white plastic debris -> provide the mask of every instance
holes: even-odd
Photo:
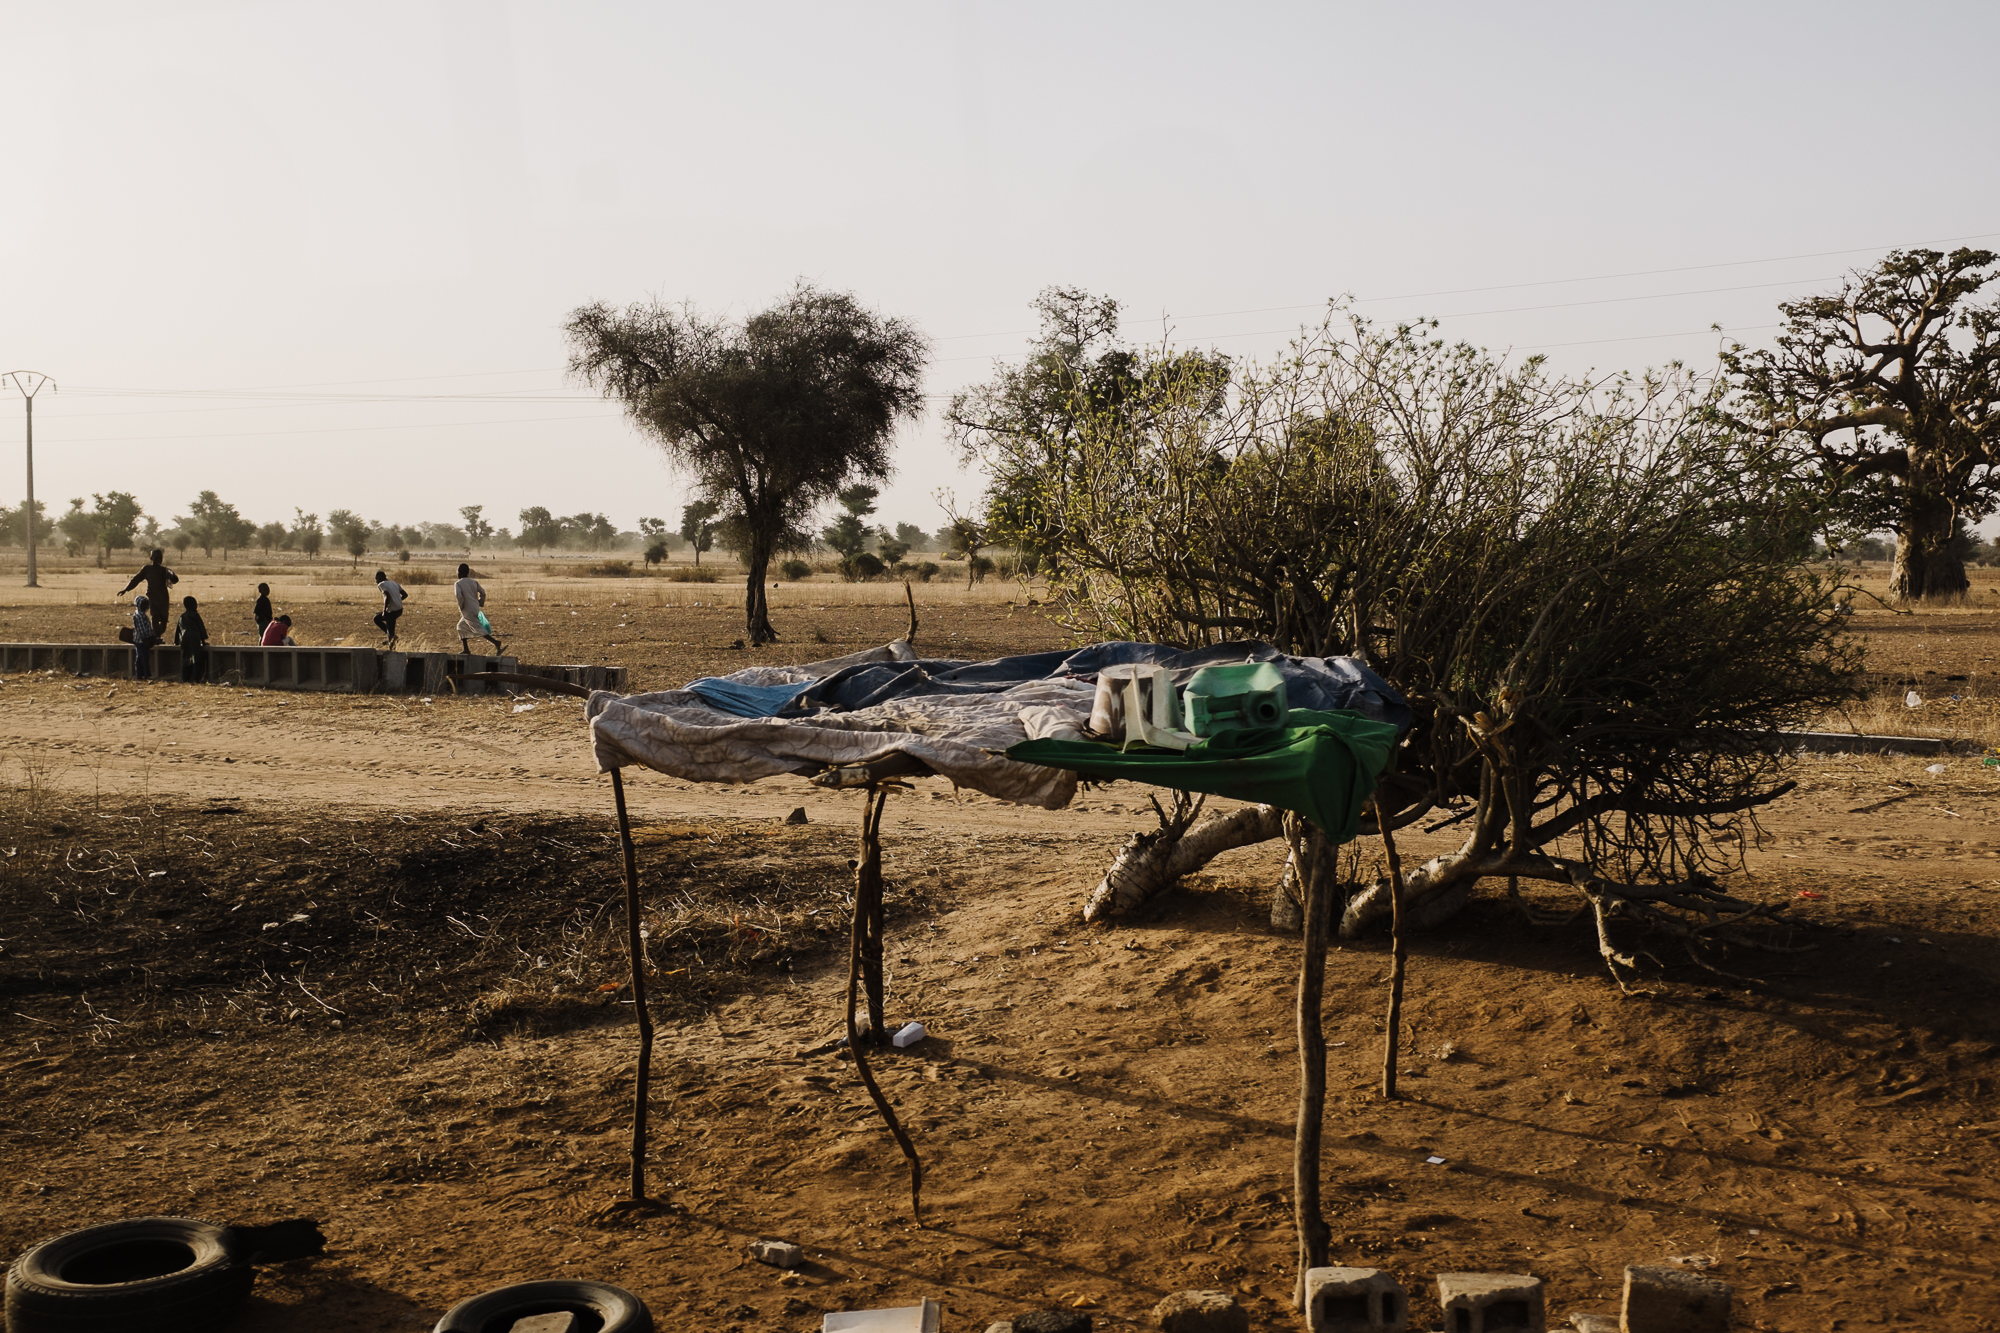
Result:
[[[536,705],[532,702],[516,704],[513,708],[513,713],[517,714],[535,710]]]
[[[1913,690],[1906,693],[1905,703],[1908,708],[1915,708],[1920,707],[1923,701],[1919,694]]]
[[[1924,771],[1930,774],[1937,775],[1942,774],[1948,771],[1946,764],[1938,763],[1926,767]]]
[[[149,872],[148,877],[149,878],[163,877],[167,872],[163,870]]]
[[[876,1310],[831,1312],[822,1317],[822,1333],[896,1333],[937,1333],[941,1326],[943,1309],[935,1299],[925,1298],[920,1305]]]
[[[1441,1165],[1445,1163],[1446,1159],[1440,1156],[1433,1155],[1425,1158],[1426,1164],[1435,1165]]]
[[[914,1021],[909,1023],[892,1036],[892,1044],[899,1048],[906,1048],[924,1039],[928,1032],[923,1023]]]

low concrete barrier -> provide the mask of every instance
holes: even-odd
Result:
[[[623,692],[628,674],[624,667],[523,665],[516,658],[468,654],[387,652],[371,648],[210,645],[209,650],[209,683],[313,692],[365,693],[484,694],[490,690],[488,682],[463,678],[483,671],[502,671]],[[68,644],[0,643],[0,674],[56,670],[73,674],[125,679],[131,677],[132,649],[126,644]],[[161,644],[151,651],[155,679],[179,680],[181,649]],[[509,693],[506,687],[492,686],[493,693]]]

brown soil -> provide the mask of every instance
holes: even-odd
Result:
[[[675,1211],[642,1220],[593,1220],[625,1188],[634,1038],[620,983],[618,873],[604,780],[591,774],[578,708],[562,701],[353,699],[9,676],[0,685],[0,991],[0,1075],[9,1094],[0,1168],[0,1251],[91,1221],[154,1212],[259,1220],[309,1213],[331,1238],[327,1256],[266,1270],[236,1330],[422,1329],[453,1301],[504,1282],[554,1275],[599,1276],[641,1292],[669,1329],[812,1329],[823,1311],[944,1299],[955,1331],[1043,1304],[1085,1304],[1103,1327],[1137,1326],[1165,1292],[1216,1285],[1238,1293],[1259,1328],[1291,1328],[1290,1149],[1297,1058],[1290,1011],[1298,945],[1264,925],[1276,849],[1235,853],[1136,920],[1085,929],[1078,905],[1120,837],[1144,824],[1142,790],[1103,788],[1062,814],[1014,810],[926,783],[890,802],[891,1018],[925,1020],[933,1036],[877,1062],[927,1161],[926,1227],[912,1224],[904,1167],[846,1062],[818,1050],[841,1023],[849,829],[859,802],[789,782],[720,790],[633,776],[660,1028],[650,1180]],[[2000,992],[1990,905],[2000,871],[2000,778],[1973,759],[1927,774],[1925,760],[1803,760],[1800,789],[1773,807],[1741,888],[1799,906],[1812,952],[1727,959],[1749,982],[1704,972],[1656,939],[1645,995],[1623,996],[1605,979],[1587,922],[1534,927],[1490,897],[1414,948],[1401,1103],[1376,1097],[1385,952],[1373,939],[1336,952],[1326,979],[1332,1086],[1326,1169],[1336,1260],[1389,1267],[1427,1301],[1430,1275],[1455,1269],[1533,1271],[1549,1280],[1551,1314],[1615,1309],[1622,1265],[1696,1253],[1714,1256],[1749,1329],[1998,1328]],[[740,662],[728,605],[673,613],[684,656],[661,655],[651,687]],[[1054,642],[1022,608],[959,607],[968,656]],[[888,604],[843,609],[809,656],[890,638],[902,613]],[[756,1238],[796,1239],[812,1260],[796,1278],[745,1260]],[[48,623],[40,606],[7,608],[6,637]],[[1968,659],[1992,628],[1951,629]]]

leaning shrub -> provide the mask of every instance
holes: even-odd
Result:
[[[1715,877],[1738,865],[1752,811],[1790,789],[1775,732],[1798,727],[1851,695],[1860,653],[1841,630],[1832,581],[1804,566],[1815,503],[1773,452],[1720,420],[1716,383],[1677,368],[1647,377],[1577,382],[1404,328],[1384,334],[1357,320],[1349,332],[1324,330],[1266,369],[1181,357],[1146,367],[1138,402],[1082,419],[1075,456],[1041,480],[1037,498],[1057,535],[1044,564],[1060,614],[1076,636],[1200,644],[1259,637],[1297,655],[1360,655],[1406,694],[1417,714],[1413,731],[1377,796],[1394,827],[1444,817],[1463,842],[1407,875],[1405,916],[1421,924],[1448,915],[1480,881],[1548,880],[1572,887],[1597,914],[1606,961],[1626,965],[1604,928],[1611,919],[1641,920],[1701,950],[1717,941],[1724,917],[1752,927],[1771,913],[1722,892]],[[1160,867],[1153,875],[1112,871],[1090,914],[1121,911],[1190,869],[1173,858],[1185,825],[1120,854]],[[1374,885],[1349,901],[1341,929],[1351,935],[1388,915],[1387,887]],[[1245,834],[1229,846],[1277,834],[1276,820],[1232,812]]]

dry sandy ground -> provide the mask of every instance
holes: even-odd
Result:
[[[662,987],[653,1177],[678,1211],[634,1224],[590,1220],[623,1184],[633,1042],[616,994],[616,877],[604,780],[590,773],[578,706],[557,701],[351,699],[11,676],[0,688],[0,747],[14,799],[0,817],[0,1071],[12,1103],[0,1140],[0,1250],[88,1221],[155,1210],[231,1218],[316,1215],[333,1241],[326,1258],[265,1273],[239,1330],[425,1328],[450,1301],[506,1281],[556,1274],[601,1276],[640,1291],[672,1329],[813,1329],[822,1311],[942,1297],[957,1331],[1036,1305],[1085,1303],[1105,1327],[1134,1326],[1163,1293],[1196,1285],[1236,1290],[1259,1328],[1289,1328],[1294,941],[1263,924],[1274,849],[1237,852],[1133,922],[1087,930],[1077,907],[1119,838],[1141,825],[1142,791],[1113,786],[1054,816],[920,787],[889,807],[891,1017],[924,1019],[934,1037],[880,1062],[928,1163],[926,1227],[913,1225],[901,1162],[845,1063],[813,1050],[839,1023],[843,860],[856,802],[792,783],[712,790],[645,776],[632,782]],[[1344,946],[1329,966],[1328,1192],[1337,1261],[1385,1265],[1420,1293],[1439,1270],[1530,1270],[1550,1280],[1552,1314],[1613,1308],[1622,1264],[1701,1252],[1738,1291],[1743,1328],[1998,1328],[2000,1005],[1991,906],[2000,871],[2000,778],[1979,763],[1829,759],[1801,763],[1801,788],[1771,809],[1744,888],[1816,919],[1812,953],[1729,959],[1755,983],[1721,980],[1662,949],[1650,995],[1623,997],[1603,977],[1586,924],[1533,928],[1488,898],[1414,950],[1404,1102],[1374,1096],[1385,958],[1378,940]],[[661,672],[726,668],[730,615],[681,609]],[[1005,606],[961,610],[965,643],[1042,645]],[[814,1261],[797,1279],[744,1261],[745,1241],[795,1238]],[[860,606],[823,652],[888,637],[900,627],[888,605]],[[1995,642],[1970,616],[1950,626],[1963,657]],[[804,830],[776,822],[794,804],[811,812]]]

